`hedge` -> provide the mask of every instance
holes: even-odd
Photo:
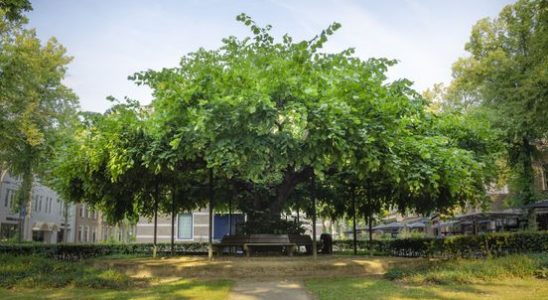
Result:
[[[358,241],[358,248],[361,252],[372,253],[376,255],[381,255],[405,257],[441,257],[445,258],[464,257],[479,257],[500,256],[510,254],[534,252],[548,252],[548,230],[538,232],[495,233],[472,236],[458,236],[442,238],[417,238],[373,241],[371,244],[367,241]],[[153,244],[148,242],[143,244],[6,244],[0,244],[0,253],[15,255],[43,255],[60,259],[71,260],[107,255],[119,254],[126,255],[152,255]],[[194,255],[207,253],[207,243],[189,243],[175,243],[175,251],[177,255]],[[353,242],[349,240],[339,240],[333,242],[334,252],[349,252],[353,247]],[[159,243],[157,247],[157,254],[164,255],[172,253],[170,243]]]
[[[388,256],[390,253],[390,241],[384,240],[374,240],[371,242],[364,240],[357,240],[357,250],[360,252],[366,251],[366,253],[371,253],[371,250],[374,255],[379,255]],[[353,240],[334,240],[333,243],[333,249],[335,253],[347,253],[353,251]]]
[[[446,258],[465,257],[480,257],[499,256],[518,253],[539,252],[548,252],[548,231],[542,231],[538,232],[495,233],[470,236],[457,236],[442,238],[417,238],[401,239],[382,241],[375,241],[371,244],[366,241],[358,241],[358,249],[369,250],[370,246],[374,253],[393,256],[406,257],[441,257]],[[353,245],[352,241],[344,240],[346,241],[334,241],[334,251],[344,251],[352,249]]]
[[[108,255],[152,255],[153,251],[153,244],[151,243],[133,244],[0,244],[0,253],[15,255],[39,255],[66,260],[76,260],[86,258]],[[195,255],[207,253],[207,243],[198,243],[176,243],[174,249],[176,254],[181,255]],[[157,246],[157,253],[160,255],[171,254],[171,245],[168,243],[159,243]]]

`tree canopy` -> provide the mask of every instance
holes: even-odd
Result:
[[[287,34],[278,42],[270,33],[271,26],[261,27],[244,13],[236,18],[250,28],[251,36],[241,39],[229,36],[217,50],[200,49],[183,57],[178,67],[137,73],[130,77],[137,83],[151,86],[154,99],[150,105],[142,107],[133,102],[116,105],[104,115],[87,118],[60,161],[56,173],[60,180],[60,187],[70,199],[96,201],[116,218],[146,213],[151,185],[180,186],[188,205],[203,205],[207,192],[205,187],[213,174],[218,207],[228,198],[251,219],[279,219],[281,212],[299,203],[309,207],[313,201],[296,201],[296,197],[307,200],[315,197],[305,184],[315,175],[320,198],[326,205],[334,205],[325,195],[338,198],[343,207],[348,203],[347,194],[336,192],[350,185],[356,186],[362,200],[360,206],[364,212],[386,206],[426,213],[468,203],[479,204],[485,197],[485,184],[492,180],[493,152],[490,142],[492,132],[487,128],[468,126],[460,116],[448,114],[439,115],[428,110],[428,101],[411,88],[412,83],[405,79],[388,82],[385,71],[396,62],[385,58],[359,59],[351,48],[336,54],[320,52],[323,46],[340,25],[335,23],[310,40],[296,42]]]
[[[22,178],[22,184],[18,194],[18,202],[17,209],[22,209],[29,200],[34,175],[43,173],[45,163],[52,154],[55,145],[67,136],[66,128],[70,127],[74,120],[78,104],[77,98],[73,92],[63,84],[67,64],[71,61],[62,45],[53,37],[44,44],[38,39],[34,30],[25,28],[26,20],[22,13],[32,8],[28,1],[0,1],[0,169],[9,169],[12,174]]]
[[[546,119],[548,112],[548,5],[546,1],[538,0],[521,0],[516,3],[505,7],[495,19],[482,19],[473,27],[469,42],[464,46],[470,55],[459,59],[453,66],[453,81],[445,92],[446,109],[463,111],[469,114],[477,114],[479,110],[494,126],[502,131],[502,139],[508,151],[508,160],[513,172],[512,184],[514,188],[516,204],[528,203],[536,199],[534,188],[532,161],[548,137],[548,123]]]

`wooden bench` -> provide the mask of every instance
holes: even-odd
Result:
[[[267,247],[280,247],[285,248],[288,255],[292,256],[294,251],[296,250],[297,244],[290,241],[288,235],[270,234],[252,234],[249,238],[248,242],[244,243],[243,248],[246,253],[248,257],[252,254],[254,248]]]
[[[222,239],[220,243],[214,244],[212,245],[213,249],[213,251],[217,253],[217,255],[220,255],[226,247],[233,247],[240,248],[244,251],[244,244],[248,243],[249,239],[249,236],[245,235],[227,235],[222,238]]]

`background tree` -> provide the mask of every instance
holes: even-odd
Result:
[[[469,42],[464,46],[470,56],[458,60],[453,66],[453,81],[447,89],[446,100],[449,108],[467,111],[483,110],[494,126],[501,129],[508,154],[508,161],[512,169],[513,178],[510,182],[513,188],[515,204],[525,204],[536,200],[532,162],[539,150],[538,146],[544,144],[548,136],[548,123],[546,119],[548,111],[548,2],[541,0],[520,0],[514,4],[506,6],[495,19],[482,19],[473,27]]]
[[[44,46],[37,37],[35,30],[23,28],[26,20],[21,13],[32,9],[28,1],[1,1],[0,6],[0,159],[0,164],[12,174],[21,177],[22,183],[17,195],[18,203],[17,207],[21,214],[21,218],[25,217],[27,204],[30,200],[34,176],[44,172],[44,163],[48,160],[57,141],[62,138],[64,130],[72,125],[78,105],[77,96],[62,83],[70,57],[66,56],[66,49],[52,37]],[[23,235],[23,224],[21,219],[19,238]]]

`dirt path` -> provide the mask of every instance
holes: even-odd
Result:
[[[281,279],[282,280],[260,281],[239,281],[233,288],[229,296],[228,300],[308,300],[312,300],[313,298],[300,281]]]
[[[334,256],[319,257],[316,261],[309,257],[254,257],[250,258],[240,257],[221,257],[209,262],[206,257],[182,257],[159,259],[138,258],[134,259],[103,259],[96,261],[97,266],[112,267],[134,277],[173,277],[219,279],[244,280],[272,280],[289,279],[300,280],[307,278],[351,276],[367,276],[384,274],[391,266],[418,262],[421,260],[386,257]]]

